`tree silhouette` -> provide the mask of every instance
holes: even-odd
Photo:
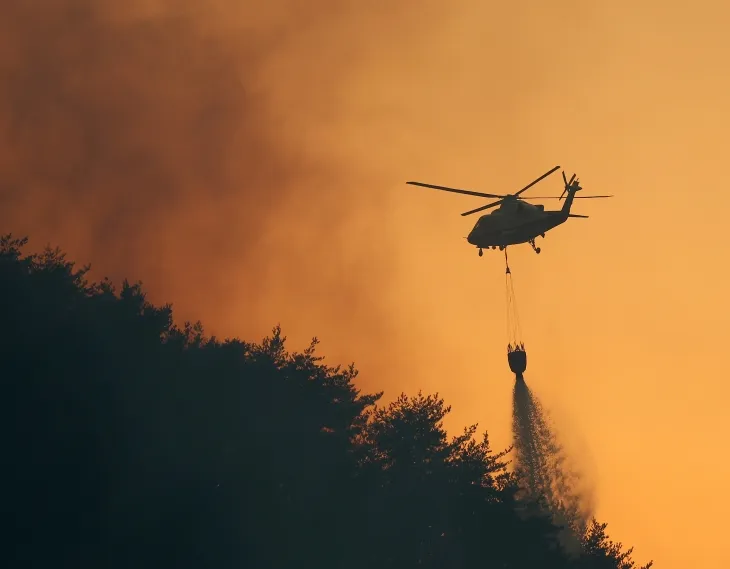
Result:
[[[505,457],[508,451],[492,452],[486,432],[480,442],[475,441],[476,425],[466,428],[463,434],[449,440],[441,422],[450,409],[438,395],[412,397],[402,395],[387,408],[374,410],[365,441],[369,465],[378,467],[377,501],[380,510],[371,526],[378,529],[374,536],[389,554],[383,560],[385,567],[488,567],[530,567],[537,563],[544,567],[563,567],[567,561],[556,541],[557,530],[543,514],[526,520],[516,506],[514,480],[507,471]]]
[[[383,394],[360,394],[355,367],[330,367],[316,354],[317,338],[302,352],[289,353],[280,327],[258,343],[209,338],[199,323],[174,324],[171,306],[156,307],[147,301],[141,285],[124,282],[118,291],[109,281],[87,282],[88,266],[78,269],[57,249],[24,256],[27,239],[0,237],[0,312],[3,317],[0,368],[2,386],[3,448],[7,457],[4,483],[6,507],[14,521],[8,533],[12,547],[4,550],[4,567],[217,568],[248,566],[269,568],[474,567],[586,567],[632,569],[631,551],[611,542],[598,521],[588,528],[580,557],[567,557],[556,538],[558,528],[537,506],[519,499],[516,479],[508,470],[507,451],[493,452],[487,434],[476,440],[476,425],[449,440],[442,421],[450,409],[438,395],[401,396],[386,407],[375,406]]]
[[[631,555],[633,548],[624,551],[621,543],[611,542],[606,533],[607,523],[600,523],[593,518],[585,534],[583,542],[583,551],[578,566],[594,569],[636,569],[636,563],[632,560]],[[650,569],[653,565],[652,561],[640,567],[640,569]]]

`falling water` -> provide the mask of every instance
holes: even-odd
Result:
[[[580,479],[577,473],[570,468],[566,455],[550,425],[549,418],[536,397],[521,377],[516,379],[513,394],[513,434],[515,454],[515,471],[522,486],[526,498],[543,503],[559,524],[565,527],[562,537],[564,542],[576,542],[578,536],[583,534],[592,514],[589,500],[580,487]]]
[[[524,380],[527,358],[522,336],[516,300],[513,275],[507,263],[505,277],[507,322],[508,356],[509,367],[515,375],[513,398],[513,440],[515,455],[515,471],[523,489],[524,497],[547,508],[557,522],[566,528],[562,535],[564,544],[569,546],[577,542],[577,537],[583,534],[591,517],[591,503],[580,484],[580,476],[570,467],[567,457],[552,428],[547,414]]]

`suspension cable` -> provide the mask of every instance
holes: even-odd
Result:
[[[506,305],[506,320],[508,341],[514,348],[522,343],[522,335],[518,309],[517,307],[513,276],[508,266],[505,277]]]

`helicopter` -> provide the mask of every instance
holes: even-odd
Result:
[[[562,171],[564,189],[560,197],[551,196],[545,197],[521,197],[521,194],[559,169],[561,166],[556,166],[514,194],[498,195],[454,188],[412,181],[406,182],[408,184],[450,192],[487,198],[498,199],[488,204],[461,214],[465,216],[499,206],[489,214],[481,216],[466,238],[468,243],[477,247],[479,256],[483,256],[483,249],[497,249],[506,251],[507,246],[528,243],[538,255],[542,249],[536,245],[537,237],[545,238],[545,233],[563,223],[569,218],[588,218],[588,216],[570,213],[571,207],[574,199],[609,198],[613,195],[578,196],[574,195],[582,189],[574,173],[569,181]],[[566,193],[565,202],[560,210],[545,210],[544,206],[527,203],[525,200],[545,199],[555,199],[562,200]]]

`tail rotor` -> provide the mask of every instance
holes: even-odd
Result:
[[[563,170],[562,175],[564,182],[564,189],[559,198],[557,199],[562,200],[566,192],[573,188],[577,191],[581,189],[579,182],[576,178],[576,173],[573,174],[569,181],[567,179],[564,171]]]

